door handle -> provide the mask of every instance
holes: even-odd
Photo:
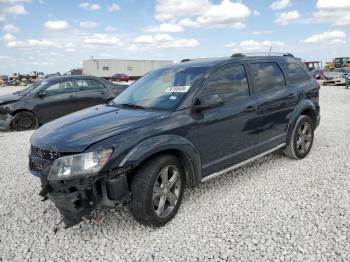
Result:
[[[100,94],[106,94],[106,92],[104,91],[100,91]]]
[[[292,93],[287,96],[289,98],[291,98],[297,96],[297,94]]]
[[[252,112],[256,110],[256,106],[248,106],[242,111],[245,112]]]

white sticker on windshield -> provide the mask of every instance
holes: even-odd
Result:
[[[171,86],[173,87],[169,87],[164,91],[167,93],[187,93],[190,87],[191,86]]]
[[[170,98],[168,99],[172,100],[176,100],[178,98],[175,96],[170,96]]]

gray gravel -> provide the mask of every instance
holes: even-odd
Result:
[[[203,184],[199,188],[187,191],[182,205],[175,219],[161,229],[146,228],[134,221],[126,208],[116,209],[100,208],[93,213],[91,218],[72,228],[65,230],[61,228],[55,235],[52,230],[60,218],[59,213],[50,201],[41,202],[38,194],[40,187],[39,179],[28,174],[27,167],[28,142],[31,132],[13,133],[0,133],[0,190],[1,194],[0,209],[0,261],[24,260],[43,261],[49,260],[64,261],[72,260],[137,261],[188,261],[229,260],[254,261],[267,260],[350,261],[350,90],[346,90],[342,87],[321,87],[322,122],[316,133],[314,146],[309,156],[305,160],[297,161],[286,158],[278,154],[272,154],[234,172]],[[6,90],[0,87],[0,92]]]

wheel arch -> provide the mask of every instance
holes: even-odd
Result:
[[[40,120],[37,114],[34,114],[36,113],[32,111],[32,110],[24,108],[21,108],[17,109],[11,112],[11,114],[14,118],[16,115],[17,114],[21,112],[28,112],[34,115],[37,119],[39,126],[40,124]],[[10,124],[10,127],[12,130],[13,126],[12,128],[13,120],[14,120],[13,118]]]
[[[199,184],[201,175],[201,167],[199,155],[197,151],[193,145],[189,141],[182,137],[171,135],[161,136],[153,137],[144,141],[132,148],[126,156],[122,160],[119,165],[119,167],[132,166],[133,170],[139,167],[144,163],[154,157],[165,154],[170,154],[175,156],[179,159],[183,166],[185,172],[186,184],[191,187],[194,187]]]
[[[287,135],[287,144],[290,142],[291,136],[297,123],[299,116],[304,115],[308,116],[312,119],[314,126],[315,129],[317,125],[317,112],[315,106],[311,101],[307,100],[306,101],[302,101],[304,102],[300,104],[299,105],[295,110],[291,119],[288,126]]]

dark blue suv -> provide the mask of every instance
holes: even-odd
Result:
[[[301,61],[290,54],[270,56],[250,56],[236,54],[228,58],[187,61],[172,65],[150,72],[132,85],[110,103],[89,108],[58,119],[43,126],[33,134],[31,139],[30,168],[32,174],[40,177],[42,186],[40,195],[53,201],[61,213],[67,225],[74,225],[99,204],[112,207],[127,204],[133,216],[140,222],[147,225],[162,226],[175,216],[182,200],[185,186],[194,187],[203,182],[234,169],[276,150],[283,150],[286,155],[295,159],[301,159],[307,156],[313,144],[314,132],[320,121],[319,92],[320,86],[307,70]]]

